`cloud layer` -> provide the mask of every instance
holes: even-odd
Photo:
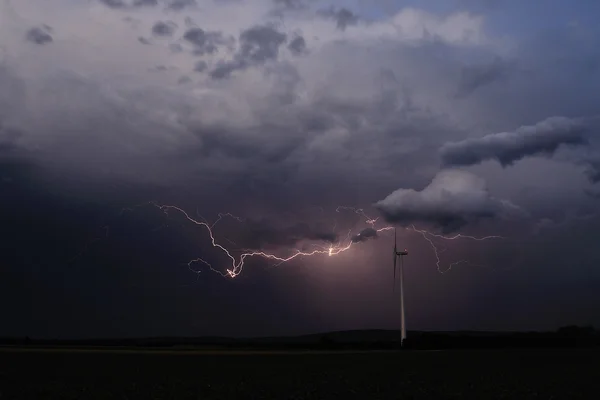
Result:
[[[430,223],[442,228],[444,232],[450,232],[458,230],[468,223],[484,218],[494,218],[506,213],[509,209],[513,210],[518,208],[506,201],[497,199],[490,195],[484,180],[468,172],[457,170],[444,170],[437,174],[428,186],[419,191],[412,189],[398,189],[382,200],[378,201],[375,206],[388,222],[406,225],[417,222]]]

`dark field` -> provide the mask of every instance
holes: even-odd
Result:
[[[600,393],[600,349],[530,350],[469,350],[344,353],[304,352],[254,352],[145,350],[49,350],[0,348],[0,399],[40,399],[49,398],[82,399],[364,399],[470,398],[475,399],[596,399]]]

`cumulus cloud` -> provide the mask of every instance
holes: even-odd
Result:
[[[342,8],[338,9],[332,7],[326,10],[321,10],[319,13],[323,16],[333,19],[336,23],[337,28],[343,31],[349,26],[357,24],[359,20],[358,16],[351,11],[346,8]]]
[[[485,180],[465,171],[457,170],[445,170],[438,173],[427,187],[419,191],[412,189],[398,189],[374,205],[381,213],[388,222],[406,225],[417,222],[431,223],[442,228],[445,233],[457,230],[471,222],[484,218],[492,218],[500,216],[510,209],[515,210],[516,206],[507,201],[494,198],[488,191]]]
[[[292,39],[288,45],[288,49],[295,55],[299,55],[304,53],[306,50],[306,43],[305,39],[301,36],[298,36],[293,39]]]
[[[573,38],[567,64],[553,61],[555,50],[538,45],[532,48],[489,33],[484,16],[462,11],[440,14],[412,7],[339,29],[332,13],[328,18],[315,16],[315,7],[286,13],[282,22],[268,13],[285,2],[262,0],[250,2],[203,1],[202,8],[190,7],[179,13],[167,8],[170,2],[160,0],[157,7],[134,7],[134,1],[109,2],[116,12],[66,0],[56,0],[51,7],[32,0],[11,2],[18,14],[26,15],[29,21],[44,21],[56,28],[51,51],[30,52],[23,39],[26,30],[3,10],[0,39],[7,68],[0,73],[0,118],[24,133],[11,145],[27,151],[29,159],[73,175],[118,176],[132,184],[148,180],[167,186],[179,181],[208,191],[225,184],[244,195],[233,198],[237,202],[277,203],[274,193],[291,198],[290,208],[306,200],[346,203],[349,195],[358,206],[373,202],[372,193],[390,193],[393,186],[418,187],[437,171],[439,146],[468,143],[474,132],[500,132],[554,115],[590,115],[600,100],[593,71],[574,74],[568,71],[582,68],[598,46],[589,38],[589,54],[578,56],[587,39]],[[511,72],[514,65],[536,72],[535,79]],[[498,158],[508,160],[519,151],[506,144]],[[469,151],[477,149],[475,159],[493,159],[495,152],[482,145],[492,156],[479,155],[481,145],[468,146]],[[126,15],[135,18],[136,26],[116,23]],[[321,197],[333,183],[339,189],[323,201]],[[152,40],[152,46],[141,46],[136,40],[141,35]],[[487,171],[490,184],[502,184],[502,179]],[[510,75],[510,87],[493,84]],[[158,23],[182,29],[173,33]],[[470,95],[456,97],[457,87]],[[161,74],[153,66],[169,66]],[[582,79],[566,82],[571,75]],[[514,185],[508,192],[521,193]]]
[[[172,36],[177,28],[177,24],[171,21],[158,21],[153,25],[152,29],[152,33],[157,36],[161,36],[165,37]]]
[[[528,156],[543,155],[552,156],[561,145],[582,145],[586,143],[585,135],[586,127],[582,120],[572,119],[561,117],[550,117],[532,126],[523,126],[512,132],[505,132],[487,135],[480,138],[473,138],[444,144],[440,150],[443,164],[447,166],[461,166],[474,165],[487,160],[496,160],[503,166],[508,166]]]
[[[183,38],[194,46],[194,54],[201,55],[217,53],[218,46],[228,43],[225,37],[219,32],[210,31],[208,32],[200,28],[191,28],[185,32]]]
[[[233,60],[229,61],[221,61],[211,73],[211,77],[218,79],[229,77],[233,71],[245,69],[249,67],[263,64],[267,62],[278,58],[280,46],[284,44],[287,39],[287,35],[270,26],[255,26],[245,30],[240,34],[239,41],[240,45],[238,51],[234,56]]]

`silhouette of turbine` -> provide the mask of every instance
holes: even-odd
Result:
[[[400,295],[401,317],[401,347],[402,347],[406,338],[405,316],[404,293],[404,289],[403,285],[404,281],[404,256],[408,255],[408,251],[406,249],[402,251],[397,251],[397,239],[396,228],[394,228],[394,251],[393,274],[394,278],[393,283],[393,291],[395,292],[396,275],[397,263],[397,258],[400,257],[399,278],[400,276]]]

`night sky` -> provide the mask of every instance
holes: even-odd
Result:
[[[370,1],[269,0],[0,0],[0,336],[63,338],[229,335],[234,336],[287,335],[335,330],[399,328],[398,293],[392,289],[393,226],[397,226],[399,246],[409,249],[405,267],[408,330],[543,330],[571,324],[600,326],[600,54],[599,1],[563,0],[540,2],[480,0]],[[208,229],[165,205],[178,207],[196,221],[212,223],[215,242],[230,252],[238,265],[242,253],[263,252],[246,258],[234,277],[227,276],[232,264],[223,249],[212,246]],[[262,255],[286,256],[315,250],[321,252],[282,263]]]

